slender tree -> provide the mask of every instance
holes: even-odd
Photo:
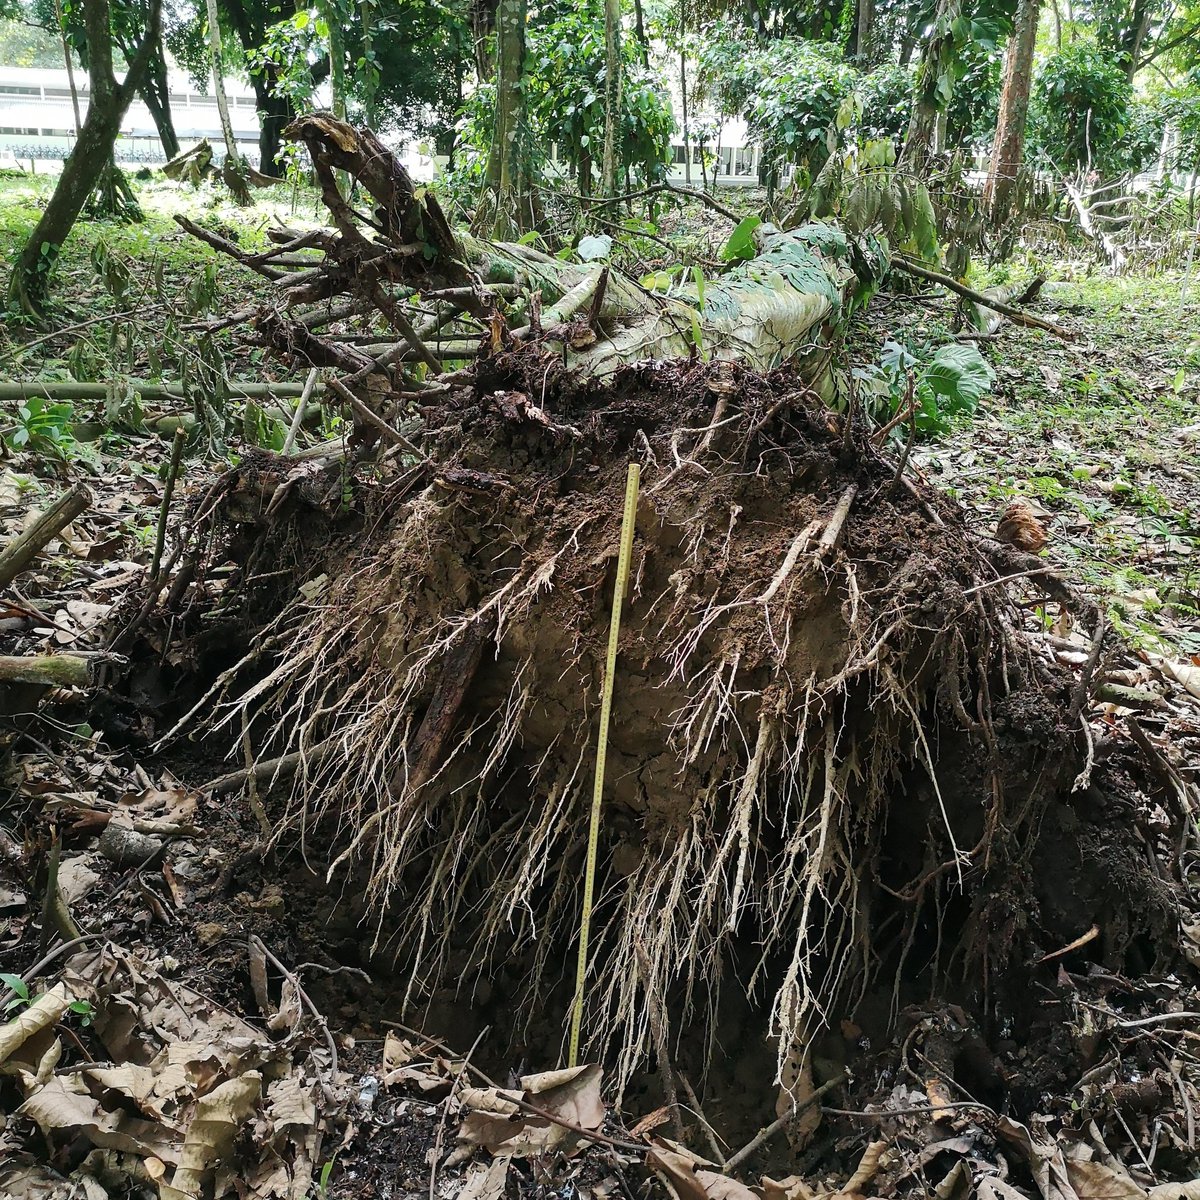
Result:
[[[522,82],[525,64],[525,32],[527,17],[527,0],[499,0],[497,7],[497,44],[495,117],[486,173],[487,193],[480,224],[489,228],[493,238],[510,240],[536,224],[535,204],[531,177],[526,104]]]
[[[604,0],[605,24],[605,125],[601,177],[602,194],[606,199],[618,193],[619,148],[621,121],[622,95],[621,24],[620,0]]]
[[[62,7],[61,0],[54,0],[54,11],[60,39],[73,109],[74,119],[74,131],[77,138],[81,130],[82,122],[78,92],[75,79],[73,59]]]
[[[1036,38],[1042,0],[1019,0],[1013,30],[1007,44],[997,126],[983,201],[994,225],[1002,225],[1010,214],[1014,189],[1022,166],[1024,142],[1030,98]]]
[[[929,154],[937,149],[939,119],[948,101],[948,89],[945,85],[955,53],[954,24],[961,11],[961,0],[939,0],[933,21],[926,33],[916,77],[911,117],[904,145],[903,158],[906,166],[918,171],[922,168]]]
[[[686,34],[687,21],[686,0],[679,0],[679,79],[681,99],[681,123],[684,157],[685,182],[690,186],[691,182],[691,153],[687,81]]]
[[[120,125],[146,71],[159,40],[161,21],[161,0],[149,0],[146,10],[146,25],[122,83],[114,75],[110,0],[84,0],[84,26],[89,50],[87,64],[90,88],[89,107],[74,149],[65,162],[57,186],[14,267],[9,286],[9,306],[40,318],[48,301],[50,274],[65,240],[112,159]]]
[[[251,199],[246,178],[246,170],[237,146],[230,116],[228,100],[224,84],[224,55],[219,13],[217,7],[216,0],[206,0],[209,48],[214,92],[226,150],[226,156],[222,174],[231,191],[239,203],[248,204]]]

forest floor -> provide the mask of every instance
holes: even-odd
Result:
[[[126,1177],[136,1159],[147,1189],[178,1159],[173,1118],[206,1100],[211,1152],[265,1096],[257,1126],[239,1135],[242,1196],[440,1197],[645,1197],[655,1185],[637,1174],[642,1130],[670,1131],[655,1079],[631,1087],[622,1113],[605,1114],[598,1072],[529,1077],[545,1060],[510,1061],[505,1096],[480,1078],[467,1116],[457,1087],[487,1022],[452,995],[425,1009],[420,1033],[390,1025],[400,984],[369,959],[359,914],[299,858],[263,855],[257,798],[219,798],[195,786],[231,767],[185,746],[166,758],[155,749],[156,668],[181,665],[167,629],[155,629],[142,714],[116,734],[130,707],[69,701],[24,730],[0,811],[0,956],[12,1000],[35,975],[44,878],[26,869],[46,860],[51,824],[62,839],[59,886],[83,925],[121,933],[143,956],[87,946],[69,962],[76,1009],[59,1011],[20,1064],[28,1073],[55,1075],[49,1036],[60,1016],[96,1101],[83,1112],[76,1092],[0,1123],[0,1182],[19,1200],[95,1193],[45,1190],[44,1166],[78,1180]],[[1077,332],[1073,343],[1007,324],[983,349],[998,374],[993,392],[942,437],[918,442],[912,459],[929,483],[961,500],[985,535],[1014,495],[1036,503],[1051,533],[1045,557],[1103,606],[1133,648],[1119,681],[1157,703],[1154,663],[1175,664],[1176,711],[1200,690],[1200,290],[1181,304],[1179,275],[1116,278],[1068,264],[1041,264],[1051,277],[1037,308]],[[7,379],[177,378],[214,353],[189,323],[251,306],[262,288],[181,233],[171,215],[187,210],[249,247],[277,217],[294,224],[317,218],[312,196],[244,212],[159,183],[143,191],[148,221],[137,226],[84,223],[62,264],[62,305],[47,334],[10,323],[0,329],[0,373]],[[1097,1149],[1093,1160],[1045,1159],[1045,1144],[1007,1116],[977,1123],[978,1097],[923,1090],[927,1071],[904,1064],[909,1079],[881,1072],[898,1112],[879,1139],[848,1120],[822,1152],[759,1151],[748,1163],[788,1178],[759,1185],[766,1200],[863,1194],[896,1195],[937,1186],[947,1200],[967,1195],[953,1158],[990,1172],[983,1147],[1003,1143],[1028,1162],[1025,1188],[1059,1170],[1062,1200],[1196,1200],[1194,1190],[1154,1191],[1154,1152],[1161,1144],[1166,1181],[1195,1157],[1194,1079],[1167,1042],[1138,1043],[1131,1028],[1121,1048],[1132,1067],[1117,1082],[1134,1090],[1112,1110],[1151,1159],[1134,1182]],[[77,441],[71,423],[104,424],[102,400],[43,424],[35,450],[8,450],[0,467],[0,543],[16,532],[29,508],[82,478],[97,497],[92,508],[0,604],[0,653],[101,649],[112,621],[129,619],[154,541],[170,439],[130,431]],[[716,1169],[773,1110],[773,1052],[737,1046],[745,1058],[722,1089],[689,1101],[688,1134],[711,1160],[707,1168],[660,1139],[655,1164],[681,1200],[750,1200],[752,1194]],[[887,337],[937,343],[951,335],[952,304],[885,295],[852,334],[851,353],[869,361]],[[1188,1015],[1196,995],[1185,981],[1147,976],[1142,982],[1062,975],[1107,1019],[1144,1023],[1146,1005]],[[221,469],[281,443],[284,414],[259,420],[186,464],[173,513],[203,495]],[[45,181],[0,180],[0,253],[7,258],[33,224]],[[226,329],[211,339],[231,377],[299,381]],[[1065,1033],[1052,1018],[1021,1068],[1032,1081]],[[350,1072],[354,1100],[338,1120],[317,1115],[343,1073]],[[188,1054],[150,1058],[140,1028],[167,1029]],[[601,1134],[568,1170],[557,1156],[570,1147],[567,1122]],[[15,730],[32,697],[9,696],[0,721]],[[104,996],[126,1001],[122,1019],[93,1024]],[[909,1120],[904,1104],[944,1104],[936,1121]],[[119,809],[137,834],[121,842],[107,829]],[[1159,1131],[1159,1089],[1174,1108],[1169,1137]],[[866,1036],[843,1024],[841,1041],[866,1055]],[[61,1133],[39,1149],[29,1117]],[[1015,1200],[1001,1174],[981,1197]],[[1029,1102],[1048,1111],[1070,1106],[1049,1091]],[[7,431],[25,420],[5,408],[0,423]],[[843,1062],[820,1064],[833,1084]],[[157,1112],[163,1128],[129,1114]],[[1088,654],[1065,653],[1078,671]],[[1135,1090],[1152,1076],[1153,1098]],[[126,1064],[165,1074],[158,1082]]]

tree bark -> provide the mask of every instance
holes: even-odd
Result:
[[[497,11],[496,107],[493,132],[486,173],[488,195],[485,207],[486,221],[494,237],[504,240],[515,238],[535,224],[532,182],[529,160],[528,129],[522,80],[524,70],[527,0],[499,0]]]
[[[685,182],[689,187],[692,181],[691,170],[691,151],[686,70],[686,53],[683,48],[682,19],[681,15],[680,83],[683,146],[684,152],[684,166]]]
[[[167,67],[160,40],[159,48],[153,57],[145,78],[138,91],[155,124],[165,154],[168,162],[180,153],[180,143],[174,126],[170,103],[170,96]]]
[[[940,91],[940,80],[946,65],[946,58],[953,50],[953,23],[960,13],[960,0],[939,0],[935,16],[922,50],[921,60],[917,73],[912,112],[902,155],[905,167],[920,171],[935,145],[939,115],[946,108],[947,98]]]
[[[495,56],[490,47],[489,43],[496,29],[496,0],[471,0],[469,11],[473,45],[473,58],[478,82],[487,82],[492,79],[496,68]]]
[[[857,0],[856,13],[854,55],[859,64],[865,69],[870,63],[872,54],[871,41],[875,12],[874,0]]]
[[[374,59],[374,39],[373,35],[374,15],[374,0],[360,0],[359,11],[362,30],[363,57],[365,64],[363,71],[363,105],[366,123],[371,128],[375,128],[375,96],[378,77],[378,69]]]
[[[228,99],[225,91],[223,74],[224,58],[219,14],[215,0],[206,0],[209,45],[212,64],[212,74],[214,90],[226,151],[226,156],[222,176],[239,204],[251,203],[245,168],[238,150],[229,113]]]
[[[1122,48],[1122,55],[1127,81],[1131,86],[1139,68],[1142,46],[1149,28],[1153,6],[1149,0],[1136,0],[1133,12],[1133,20],[1126,36],[1125,43]]]
[[[277,177],[281,175],[279,155],[283,130],[295,115],[290,99],[276,91],[276,71],[271,65],[250,71],[250,81],[256,95],[256,107],[260,123],[259,150],[259,169],[263,174]],[[244,53],[248,54],[262,45],[265,39],[265,29],[240,0],[224,0],[225,10]],[[314,80],[319,74],[319,66],[313,69]]]
[[[645,28],[643,0],[634,0],[635,32],[639,53],[643,68],[649,69],[649,43]]]
[[[618,170],[619,166],[622,93],[621,26],[620,0],[604,0],[605,26],[605,57],[606,67],[605,90],[605,127],[601,179],[602,195],[607,199],[618,194]]]
[[[1014,26],[1006,51],[998,120],[983,201],[994,226],[1001,226],[1010,216],[1013,192],[1023,163],[1023,149],[1030,97],[1036,39],[1042,0],[1019,0]]]
[[[122,119],[149,66],[161,29],[161,0],[149,0],[146,29],[122,83],[118,84],[114,75],[109,0],[88,0],[84,7],[90,89],[89,107],[74,150],[67,159],[54,192],[16,264],[9,283],[9,305],[40,318],[47,304],[50,276],[62,246],[111,159]]]

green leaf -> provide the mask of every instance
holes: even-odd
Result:
[[[28,1001],[30,996],[28,985],[20,976],[13,974],[0,972],[0,982],[22,1000]]]
[[[919,183],[915,189],[912,198],[913,206],[912,238],[917,252],[925,261],[936,262],[939,258],[939,248],[935,214],[928,189],[924,183]]]
[[[611,252],[612,246],[612,238],[608,235],[603,234],[599,235],[586,235],[580,239],[577,249],[580,259],[585,262],[589,262],[607,258]]]
[[[753,233],[762,223],[761,217],[754,215],[743,218],[731,233],[720,254],[724,261],[747,261],[754,258],[757,250]]]
[[[996,375],[976,346],[970,343],[953,343],[940,347],[923,371],[921,380],[935,396],[942,397],[949,402],[946,407],[949,412],[974,410],[982,396],[990,390]]]
[[[698,313],[693,312],[691,319],[691,327],[692,341],[698,352],[701,361],[707,363],[709,359],[708,353],[704,344],[703,335]]]

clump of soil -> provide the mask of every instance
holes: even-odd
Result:
[[[1097,925],[1086,954],[1117,971],[1177,923],[1174,886],[1129,838],[1129,809],[1161,786],[1118,737],[1097,746],[1081,720],[1095,657],[1076,675],[1039,655],[1025,632],[1020,594],[1068,593],[1046,575],[1003,583],[1041,565],[969,535],[954,506],[911,484],[854,422],[813,404],[797,381],[693,364],[636,368],[607,385],[571,381],[535,349],[481,363],[475,382],[425,410],[418,451],[354,490],[350,518],[337,515],[345,487],[296,489],[282,502],[225,510],[244,571],[220,604],[259,620],[252,649],[219,677],[195,711],[239,763],[248,742],[259,761],[256,790],[283,798],[281,846],[302,851],[364,922],[364,957],[387,952],[404,987],[396,1005],[422,1009],[456,994],[505,1021],[514,1039],[556,1040],[546,1018],[569,1005],[602,672],[628,461],[642,465],[632,577],[623,626],[606,785],[588,1006],[589,1054],[613,1062],[622,1085],[650,1058],[656,1028],[697,1031],[681,1052],[704,1071],[722,1012],[737,1011],[739,1046],[774,1044],[785,1082],[809,1077],[823,1039],[849,1022],[865,1038],[886,1037],[904,1006],[933,995],[969,1006],[995,1032],[1030,1018],[1027,964]],[[271,473],[254,463],[254,490]]]

